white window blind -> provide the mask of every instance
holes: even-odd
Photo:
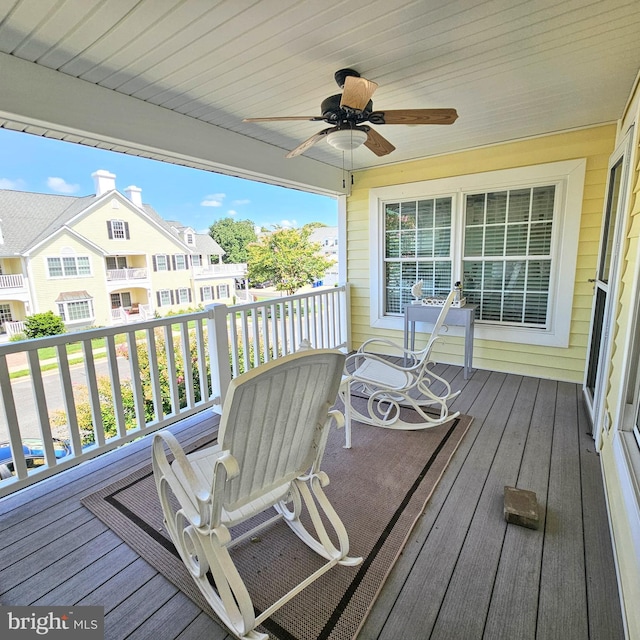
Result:
[[[552,234],[555,199],[555,185],[472,194],[466,195],[464,241],[463,289],[468,303],[477,304],[477,320],[498,323],[509,323],[541,327],[546,327],[549,298],[549,284],[552,256]]]
[[[452,201],[450,197],[410,201],[385,203],[385,250],[384,254],[386,287],[385,296],[385,308],[387,313],[401,313],[404,306],[413,299],[410,292],[412,285],[419,280],[423,280],[423,291],[425,295],[445,295],[451,289],[452,258],[451,239]]]

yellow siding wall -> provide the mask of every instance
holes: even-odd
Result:
[[[50,241],[40,246],[30,257],[31,280],[36,288],[36,296],[34,314],[52,310],[56,315],[58,311],[56,300],[61,292],[65,292],[86,290],[93,297],[93,305],[96,324],[106,324],[106,319],[110,312],[110,307],[105,285],[106,281],[104,259],[101,254],[68,232],[63,232]],[[89,256],[91,267],[91,276],[83,276],[68,278],[49,278],[47,266],[47,257],[60,257],[62,250],[72,249],[76,257],[83,256]]]
[[[614,147],[616,126],[608,125],[593,128],[399,164],[355,173],[353,191],[347,202],[347,278],[351,285],[352,334],[354,348],[371,336],[385,336],[397,341],[402,339],[400,332],[371,329],[370,322],[369,278],[372,271],[369,248],[369,190],[373,188],[540,164],[565,160],[585,158],[587,162],[569,348],[558,348],[528,345],[525,351],[516,343],[475,340],[474,367],[579,382],[583,380],[592,301],[592,285],[587,282],[595,273],[604,198],[608,159]],[[461,364],[463,351],[462,338],[447,337],[434,356],[441,361]]]

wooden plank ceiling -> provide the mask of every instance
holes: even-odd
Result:
[[[321,100],[340,91],[333,78],[334,71],[349,66],[380,85],[374,96],[375,109],[456,107],[460,117],[452,126],[383,125],[376,127],[397,149],[380,159],[363,146],[347,158],[322,140],[303,155],[339,169],[344,163],[357,169],[612,121],[620,118],[640,65],[640,4],[635,0],[327,0],[23,0],[0,0],[0,52],[206,123],[275,148],[278,158],[327,125],[321,122],[244,123],[243,118],[257,116],[319,115]],[[106,146],[98,130],[75,136],[37,118],[8,117],[0,95],[0,123],[4,126]],[[263,163],[266,176],[273,159],[266,153]],[[303,156],[287,161],[305,166]],[[112,112],[115,127],[123,115]]]

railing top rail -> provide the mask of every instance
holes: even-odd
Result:
[[[342,285],[326,287],[319,287],[309,291],[289,296],[266,298],[256,302],[239,304],[234,305],[229,308],[236,312],[246,310],[263,307],[290,301],[321,296],[323,294],[345,291],[346,285]]]

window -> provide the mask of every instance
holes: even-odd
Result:
[[[88,256],[66,256],[64,257],[47,257],[48,276],[52,278],[59,277],[66,277],[91,276],[90,260]]]
[[[112,270],[127,269],[127,258],[124,256],[107,256],[106,259],[106,265],[108,270]]]
[[[225,284],[220,284],[222,285],[217,286],[217,297],[220,298],[228,298],[229,296],[229,285]]]
[[[186,233],[185,236],[187,245],[194,245],[195,243],[195,239],[194,234],[190,233]]]
[[[77,300],[79,301],[59,302],[58,305],[58,312],[63,321],[67,323],[71,323],[86,320],[91,320],[93,317],[93,309],[91,300]]]
[[[153,265],[154,271],[165,271],[169,270],[169,265],[168,256],[164,254],[158,254],[153,256]]]
[[[0,306],[0,330],[5,322],[11,322],[13,321],[10,304],[6,303],[2,303]]]
[[[174,270],[186,270],[188,267],[187,259],[187,255],[183,254],[177,254],[173,256],[174,266]]]
[[[424,295],[445,295],[451,289],[452,277],[451,223],[452,215],[452,197],[444,197],[421,200],[389,203],[385,204],[385,298],[386,302],[385,309],[387,313],[402,313],[403,306],[412,300],[410,289],[415,282],[422,279]]]
[[[476,320],[497,323],[511,323],[545,328],[549,309],[549,286],[552,258],[552,236],[555,205],[555,185],[465,195],[464,255],[463,260],[463,290],[468,302],[477,305]]]
[[[203,266],[202,265],[202,256],[200,255],[193,255],[192,254],[191,259],[192,266],[197,267]]]
[[[176,291],[176,297],[178,304],[185,304],[191,302],[191,293],[190,289],[186,288],[178,288]]]
[[[212,301],[214,298],[214,292],[212,286],[204,286],[200,288],[200,298],[202,302]]]
[[[169,306],[174,304],[174,296],[173,291],[169,290],[161,290],[157,292],[157,303],[159,307],[164,306]]]
[[[117,309],[121,307],[130,308],[131,306],[131,296],[130,292],[123,292],[119,293],[113,293],[110,295],[111,301],[111,309]]]
[[[108,220],[107,223],[108,235],[109,239],[122,240],[126,239],[130,239],[128,222],[121,220]]]
[[[569,161],[371,189],[370,195],[370,217],[372,273],[371,282],[371,325],[378,328],[403,329],[403,307],[412,301],[411,286],[422,279],[424,296],[444,296],[457,280],[461,280],[467,304],[477,304],[476,336],[487,339],[554,346],[568,346],[585,168],[585,160]]]

